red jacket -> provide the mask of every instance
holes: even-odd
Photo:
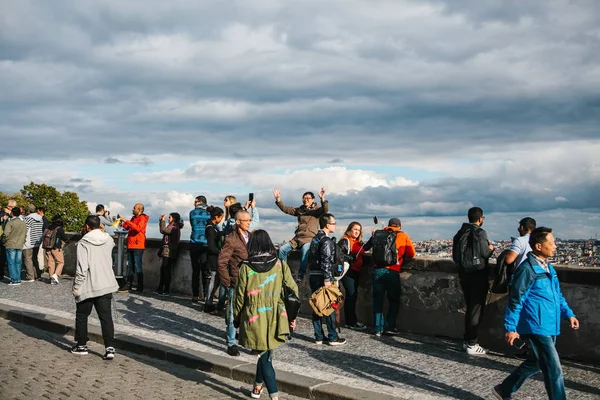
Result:
[[[149,218],[150,217],[144,214],[140,214],[140,215],[132,217],[131,220],[124,220],[122,226],[128,230],[127,245],[128,249],[145,249],[146,241],[146,229]]]
[[[362,243],[348,236],[344,235],[343,238],[349,245],[349,253],[354,257],[355,261],[351,264],[351,269],[357,272],[360,272],[363,266],[363,255],[365,251]],[[346,244],[343,245],[346,246]]]
[[[400,228],[393,226],[387,226],[384,230],[396,232],[396,243],[398,262],[393,265],[385,266],[385,268],[398,272],[400,272],[401,267],[403,264],[404,258],[415,258],[416,252],[414,246],[409,236],[405,233],[400,230]],[[372,237],[365,247],[368,249],[372,249]]]

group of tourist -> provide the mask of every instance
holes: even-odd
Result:
[[[278,393],[272,361],[274,349],[285,342],[297,322],[288,319],[282,294],[284,286],[296,294],[308,270],[311,292],[341,284],[346,294],[344,306],[345,327],[365,331],[367,326],[356,318],[357,290],[360,284],[364,252],[372,251],[373,332],[375,336],[399,334],[396,323],[400,306],[402,266],[415,257],[415,249],[399,218],[391,218],[385,228],[373,232],[368,240],[363,240],[363,230],[360,222],[351,222],[337,243],[332,236],[337,229],[335,216],[330,212],[323,187],[318,194],[320,205],[316,204],[313,192],[304,193],[300,207],[289,207],[282,202],[280,189],[273,190],[276,205],[285,213],[297,218],[298,225],[294,237],[277,251],[268,233],[258,228],[259,212],[252,197],[243,207],[232,195],[224,199],[223,207],[209,206],[204,196],[197,196],[188,219],[191,225],[190,250],[192,269],[192,302],[204,302],[204,311],[225,315],[227,354],[239,357],[238,344],[259,354],[255,383],[250,396],[259,398],[265,386],[271,398],[277,399]],[[523,363],[491,392],[499,399],[510,399],[528,377],[541,370],[550,399],[565,399],[563,375],[555,345],[560,326],[559,318],[567,319],[573,329],[578,329],[579,322],[561,294],[556,272],[548,260],[557,250],[551,228],[536,227],[536,221],[528,217],[521,220],[518,229],[520,235],[503,255],[503,262],[510,266],[510,290],[504,325],[506,342],[522,349]],[[77,267],[73,290],[77,304],[74,354],[87,354],[87,318],[94,306],[99,316],[106,347],[105,360],[114,358],[114,330],[111,317],[110,300],[118,287],[112,271],[111,253],[114,242],[103,230],[103,225],[112,221],[102,206],[98,206],[96,214],[87,218],[83,237],[77,246]],[[468,212],[468,223],[464,223],[453,239],[453,258],[459,268],[459,279],[466,306],[463,349],[470,355],[481,356],[488,352],[478,343],[478,331],[484,314],[489,288],[490,267],[488,261],[494,249],[482,227],[485,217],[481,208],[473,207]],[[35,256],[43,228],[43,210],[28,209],[23,217],[15,204],[10,202],[1,215],[3,242],[13,286],[20,282],[20,267],[15,260],[16,255],[28,260]],[[118,219],[121,226],[128,231],[128,269],[125,290],[132,290],[137,275],[136,291],[144,291],[143,267],[142,263],[148,219],[142,204],[135,204],[132,219]],[[171,271],[178,254],[182,220],[178,212],[160,216],[159,227],[162,234],[160,280],[156,294],[170,295]],[[314,312],[312,317],[316,345],[343,346],[347,341],[338,335],[335,312],[323,318]],[[300,267],[294,277],[287,263],[288,253],[293,250],[300,251]],[[340,251],[350,265],[340,273]],[[52,254],[61,248],[46,252],[46,258],[61,258]],[[382,312],[385,296],[389,304],[387,315]],[[61,273],[57,264],[50,279]],[[28,268],[27,281],[36,277]],[[327,328],[327,336],[322,328],[323,319]],[[57,227],[60,221],[53,221],[51,226]]]
[[[9,286],[19,286],[23,282],[27,283],[42,279],[42,275],[47,265],[51,284],[58,284],[64,264],[63,247],[66,241],[66,237],[63,227],[63,219],[59,216],[54,216],[50,222],[45,215],[45,209],[41,207],[36,207],[32,205],[18,206],[15,200],[9,200],[6,206],[0,210],[0,281],[4,278],[5,265],[8,265]],[[22,277],[22,267],[25,267],[25,278]]]

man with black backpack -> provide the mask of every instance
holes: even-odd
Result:
[[[379,338],[382,334],[389,335],[397,335],[396,321],[400,306],[401,283],[400,278],[400,270],[403,263],[415,257],[416,253],[414,246],[409,236],[401,230],[401,220],[397,218],[391,218],[387,227],[381,230],[376,230],[365,246],[365,251],[372,249],[373,269],[372,275],[373,295],[374,334]],[[383,313],[383,303],[386,292],[389,304],[389,310],[385,319]]]
[[[488,352],[478,344],[478,330],[484,311],[489,288],[489,268],[488,261],[493,253],[494,247],[489,243],[486,232],[481,227],[485,219],[482,208],[477,207],[471,207],[468,212],[469,223],[464,223],[453,239],[453,259],[459,266],[459,276],[461,288],[463,292],[466,305],[465,322],[465,330],[463,348],[470,355],[484,355]]]

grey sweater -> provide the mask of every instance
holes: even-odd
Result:
[[[77,303],[89,298],[93,298],[102,296],[106,294],[115,292],[119,289],[112,267],[112,250],[114,246],[114,241],[112,237],[99,229],[95,229],[84,235],[77,245],[77,262],[76,273],[73,285],[73,294]]]

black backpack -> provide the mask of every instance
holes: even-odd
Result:
[[[396,246],[396,242],[397,232],[386,230],[376,230],[372,238],[372,257],[375,265],[383,267],[398,264],[398,254]]]
[[[508,293],[509,284],[515,269],[514,262],[511,264],[507,264],[505,261],[507,254],[510,250],[506,249],[498,257],[496,263],[496,267],[493,272],[494,276],[494,281],[492,285],[491,292],[494,293]]]
[[[332,271],[333,278],[341,278],[347,271],[352,261],[352,256],[344,251],[344,250],[334,238],[332,238],[335,247],[334,264]],[[324,241],[329,237],[323,236],[320,240],[313,237],[309,254],[309,267],[317,262],[320,247]]]
[[[453,259],[456,263],[460,264],[466,273],[473,273],[485,269],[485,261],[481,254],[480,243],[483,230],[479,227],[474,229],[468,229],[462,232],[457,233],[453,241],[456,245],[456,248],[453,247]]]
[[[60,248],[60,238],[57,237],[58,228],[48,228],[44,230],[42,238],[42,242],[41,247],[46,250],[51,250],[56,248]]]

